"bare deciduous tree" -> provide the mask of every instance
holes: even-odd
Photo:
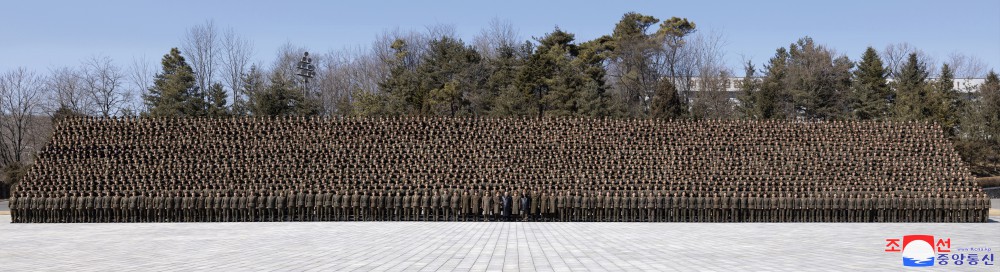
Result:
[[[278,48],[275,60],[272,64],[271,71],[281,74],[284,78],[292,80],[297,84],[301,84],[302,80],[301,77],[297,76],[298,72],[297,65],[304,55],[309,50],[305,47],[295,45],[290,42],[287,42]],[[317,54],[310,54],[314,66],[321,66],[317,63],[322,58]]]
[[[510,21],[493,18],[486,27],[481,30],[479,35],[474,38],[473,44],[478,52],[488,59],[493,59],[497,57],[499,49],[503,47],[515,47],[519,42],[520,37],[518,31]]]
[[[727,119],[736,118],[735,105],[731,99],[731,95],[728,90],[732,83],[730,79],[732,71],[725,63],[725,52],[723,48],[725,44],[724,34],[716,31],[697,32],[689,41],[682,53],[684,60],[676,66],[682,73],[681,83],[684,83],[687,89],[696,88],[697,92],[688,93],[692,116],[696,118],[713,119]],[[697,75],[698,81],[691,81],[690,75]]]
[[[222,58],[223,74],[225,78],[225,84],[229,87],[232,92],[231,99],[234,107],[242,103],[247,94],[240,87],[242,78],[250,67],[254,49],[252,43],[247,39],[236,32],[233,28],[229,28],[224,34],[222,38],[222,46],[223,54]]]
[[[92,100],[86,95],[85,88],[80,71],[70,67],[62,67],[51,70],[49,75],[45,81],[45,86],[50,96],[48,105],[50,113],[62,109],[81,114],[90,114],[92,107]]]
[[[371,47],[372,52],[383,65],[386,77],[388,76],[390,67],[397,63],[397,51],[391,47],[399,41],[402,41],[405,45],[405,56],[403,56],[403,65],[410,69],[415,69],[421,63],[430,43],[434,38],[449,37],[457,40],[454,27],[449,25],[435,25],[426,28],[426,32],[410,31],[406,31],[399,29],[395,29],[391,31],[385,31],[377,36]]]
[[[16,68],[0,75],[0,112],[2,112],[2,120],[0,120],[0,134],[2,138],[0,146],[0,164],[7,165],[11,163],[24,163],[32,150],[28,150],[39,137],[33,134],[40,128],[36,125],[42,110],[42,89],[43,80],[33,72],[23,68]]]
[[[952,70],[955,79],[965,79],[984,78],[987,71],[987,65],[980,59],[974,56],[968,56],[957,52],[949,55],[947,63]],[[971,92],[976,91],[979,87],[979,82],[966,80],[958,82],[957,90],[961,92]]]
[[[888,76],[891,78],[895,78],[901,67],[905,62],[910,53],[916,53],[921,63],[923,63],[929,67],[937,67],[935,60],[930,56],[921,50],[905,42],[901,43],[887,45],[881,53],[882,58],[888,71]],[[932,69],[929,74],[937,74]]]
[[[887,45],[881,53],[882,58],[888,71],[889,77],[894,77],[899,70],[900,66],[904,63],[909,53],[913,52],[917,49],[907,43],[899,43],[897,44],[893,44]]]
[[[361,91],[375,93],[378,88],[378,74],[373,72],[374,68],[378,66],[372,55],[359,48],[354,50],[331,51],[324,56],[322,72],[317,74],[317,83],[325,114],[332,115],[347,115],[351,113],[351,104],[354,92]]]
[[[216,27],[214,21],[210,20],[203,24],[190,27],[182,40],[182,54],[188,57],[187,60],[195,73],[196,81],[196,86],[204,93],[214,81],[214,74],[216,67],[219,48],[218,44],[220,38]]]
[[[449,38],[458,39],[457,29],[456,29],[455,25],[449,24],[435,24],[426,27],[426,34],[424,37],[427,42],[445,37]]]
[[[694,33],[684,41],[683,46],[678,47],[674,53],[669,48],[655,58],[656,67],[665,76],[672,79],[683,100],[689,105],[695,106],[695,91],[707,89],[715,90],[717,86],[721,86],[723,80],[717,77],[727,77],[732,74],[731,70],[727,67],[724,61],[725,52],[722,50],[726,43],[724,32],[713,30]]]
[[[109,117],[117,114],[128,98],[130,93],[123,87],[125,75],[119,67],[114,64],[110,57],[102,56],[95,56],[84,62],[81,74],[85,92],[94,104],[96,113],[104,117]]]
[[[143,111],[142,107],[146,105],[134,94],[146,94],[152,87],[156,72],[148,59],[144,56],[139,58],[133,58],[129,68],[128,77],[134,91],[132,91],[127,99],[125,107],[130,113],[137,113]]]
[[[949,55],[947,63],[954,73],[955,78],[965,79],[978,78],[983,78],[986,74],[988,65],[982,60],[974,56],[970,56],[957,52]]]

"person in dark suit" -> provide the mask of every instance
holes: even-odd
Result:
[[[526,191],[525,192],[521,194],[520,200],[520,206],[521,221],[526,221],[529,215],[530,215],[529,211],[533,209],[533,206],[531,206],[531,201]]]
[[[510,221],[510,217],[512,210],[512,205],[513,200],[509,193],[510,192],[504,192],[504,194],[502,198],[502,216],[504,221]]]

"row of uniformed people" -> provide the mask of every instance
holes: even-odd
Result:
[[[623,222],[986,222],[990,200],[981,194],[965,193],[928,195],[862,194],[842,194],[692,193],[669,193],[649,191],[582,192],[578,191],[478,190],[437,189],[422,192],[397,190],[285,191],[258,193],[185,192],[171,193],[50,193],[32,192],[16,195],[10,199],[13,222],[23,223],[136,222],[248,222],[271,221],[457,221],[484,220]]]

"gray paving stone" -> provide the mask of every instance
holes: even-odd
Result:
[[[300,271],[683,271],[790,271],[901,270],[900,253],[884,253],[884,238],[897,238],[909,234],[928,234],[952,238],[953,247],[989,247],[1000,256],[1000,224],[907,224],[757,223],[735,224],[687,223],[659,224],[637,223],[455,223],[409,222],[120,224],[9,224],[10,216],[0,216],[0,271],[257,271],[261,270]],[[992,266],[962,267],[961,270],[998,271],[1000,264]]]

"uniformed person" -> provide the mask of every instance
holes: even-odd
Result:
[[[419,221],[421,220],[422,210],[421,203],[422,203],[421,199],[422,199],[421,195],[417,192],[413,192],[413,196],[411,198],[411,206],[413,214],[411,216],[411,220],[415,221]]]
[[[268,209],[266,205],[267,201],[267,195],[265,195],[264,191],[259,191],[256,193],[254,193],[256,200],[256,210],[255,214],[258,222],[264,222],[266,219]]]
[[[441,208],[441,197],[436,190],[435,192],[434,190],[433,194],[430,199],[430,207],[432,215],[432,221],[438,221],[439,219]]]
[[[164,218],[164,222],[177,222],[177,217],[176,212],[179,208],[176,204],[176,200],[177,198],[174,193],[170,192],[164,194],[164,211],[165,209]]]
[[[611,207],[612,205],[611,214],[611,222],[622,222],[623,205],[622,207],[623,202],[621,197],[616,190],[611,198]]]
[[[462,204],[461,195],[458,194],[458,190],[451,190],[451,197],[448,198],[448,204],[451,205],[451,212],[445,217],[445,221],[459,221],[459,217],[461,213],[462,208]],[[450,217],[452,219],[447,219]]]
[[[442,201],[440,205],[442,210],[443,217],[442,221],[451,221],[451,216],[454,214],[455,208],[452,201],[451,192],[446,191],[442,192],[440,201]]]
[[[287,210],[286,203],[287,199],[284,195],[284,192],[279,192],[278,196],[276,197],[275,198],[275,209],[277,217],[277,221],[286,221],[286,208]]]
[[[738,204],[737,203],[738,195],[734,192],[723,192],[720,196],[720,203],[723,222],[737,222],[735,215],[735,208]]]
[[[489,192],[487,191],[488,192],[484,192],[481,198],[481,205],[483,212],[483,221],[489,221],[490,217],[492,216],[491,211],[492,213],[493,198],[491,197]]]
[[[88,192],[87,195],[83,198],[84,204],[84,212],[85,216],[83,220],[86,222],[95,222],[94,219],[96,217],[95,204],[95,197],[92,192]],[[43,198],[38,198],[41,200]]]
[[[662,197],[662,192],[655,192],[651,191],[647,193],[647,210],[648,208],[647,217],[647,222],[660,222],[661,218],[662,209],[663,209],[661,201]]]
[[[422,217],[421,221],[430,221],[430,218],[433,214],[431,203],[432,197],[429,192],[424,192],[420,197],[420,205]]]
[[[265,199],[265,203],[264,205],[266,212],[266,221],[271,222],[276,221],[276,216],[278,215],[277,206],[277,198],[274,194],[274,191],[268,191],[268,195]]]
[[[402,202],[403,212],[402,219],[400,219],[406,221],[410,221],[412,220],[413,210],[411,192],[406,191],[408,192],[403,192]]]
[[[361,198],[361,194],[359,190],[355,189],[351,195],[349,199],[350,201],[349,210],[345,211],[346,219],[353,221],[361,221],[361,204],[360,206]],[[349,198],[345,197],[345,201]]]
[[[343,215],[343,207],[342,205],[344,196],[343,198],[342,190],[334,190],[330,198],[331,205],[330,207],[331,211],[332,221],[339,221],[346,220],[342,217]]]
[[[122,198],[117,191],[111,196],[111,206],[112,218],[111,222],[119,223],[122,222],[122,211],[121,213],[122,205]],[[66,200],[61,208],[64,212],[68,207],[68,195],[66,195]]]
[[[95,215],[92,222],[97,223],[102,223],[106,222],[107,216],[106,212],[108,207],[104,205],[109,202],[105,201],[106,195],[99,192],[94,196],[94,213]],[[47,198],[48,210],[51,211],[54,211],[56,208],[55,198]],[[53,218],[49,215],[48,221],[51,222]],[[49,214],[55,213],[51,212]]]
[[[503,195],[498,191],[494,190],[493,196],[494,195],[495,196],[492,201],[491,206],[493,210],[492,212],[493,220],[498,221],[502,219],[501,217],[502,215],[501,210],[502,212],[502,207]]]
[[[403,207],[403,200],[404,200],[402,195],[401,192],[397,191],[395,196],[392,198],[392,202],[393,210],[392,212],[393,220],[398,221],[404,220],[402,219]]]
[[[236,204],[237,198],[235,194],[231,195],[228,193],[223,193],[220,199],[220,209],[222,210],[223,214],[222,222],[234,222],[234,214],[233,209],[235,209],[237,205]]]
[[[558,203],[557,205],[558,200],[557,196],[555,192],[550,192],[549,194],[548,203],[549,207],[548,208],[548,218],[547,220],[553,221],[558,220]]]
[[[545,190],[540,190],[539,195],[539,221],[547,221],[552,220],[554,216],[553,212],[555,208],[555,197],[550,188]]]
[[[484,213],[481,211],[482,203],[482,196],[480,195],[478,190],[473,190],[470,195],[470,205],[471,209],[469,212],[472,217],[472,220],[479,221],[479,217]]]
[[[139,205],[138,203],[139,197],[135,192],[130,192],[128,197],[126,209],[127,209],[127,214],[126,216],[127,222],[137,222],[137,220]]]
[[[251,192],[251,193],[247,195],[247,212],[246,216],[248,216],[248,221],[253,222],[257,222],[259,215],[259,208],[263,205],[259,205],[260,202],[258,197],[255,192]]]
[[[537,189],[533,189],[530,194],[529,199],[529,206],[528,215],[527,219],[531,221],[536,221],[540,219],[540,211],[539,207],[541,207],[542,201],[541,203],[540,195]]]
[[[11,223],[22,223],[20,220],[20,210],[18,192],[13,192],[8,200],[8,207],[10,211],[11,219]]]
[[[468,191],[463,191],[462,194],[461,198],[460,213],[460,217],[462,221],[468,221],[469,219],[469,215],[472,207],[470,202],[471,196],[470,196]]]
[[[383,198],[382,191],[373,192],[371,197],[369,206],[370,206],[372,220],[379,221],[383,220],[384,203]]]
[[[632,191],[632,195],[628,197],[628,221],[633,222],[640,222],[643,215],[644,207],[645,203],[644,199],[641,194],[636,191]]]
[[[695,222],[691,219],[690,208],[692,207],[690,199],[687,192],[682,192],[680,196],[677,200],[677,205],[674,206],[677,207],[677,216],[676,221],[683,222]]]
[[[862,206],[864,214],[863,218],[864,222],[875,222],[875,211],[877,199],[874,194],[866,194],[865,199]]]
[[[611,198],[609,192],[605,192],[602,194],[597,192],[596,205],[596,221],[601,222],[611,221],[606,218],[610,213],[608,209]]]
[[[570,221],[580,221],[582,217],[582,198],[580,195],[579,191],[576,191],[571,198],[567,198],[571,201],[570,205],[571,205],[572,212]]]
[[[306,201],[308,196],[311,195],[311,192],[308,193],[304,190],[297,190],[295,197],[295,215],[296,219],[292,221],[307,221],[305,218],[309,210],[306,208]]]

